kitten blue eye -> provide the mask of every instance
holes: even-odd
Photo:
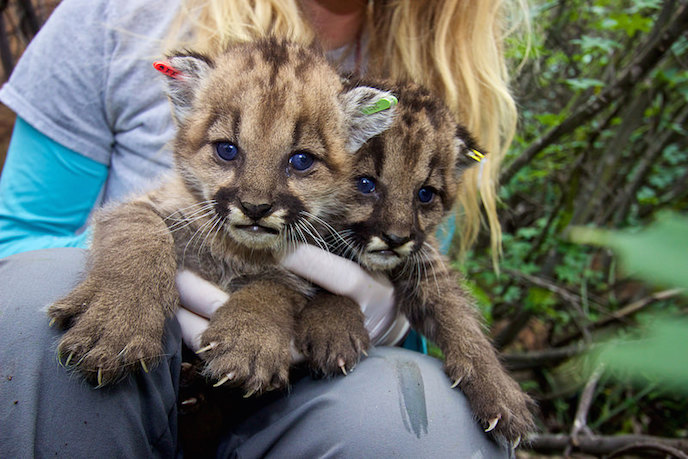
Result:
[[[360,192],[364,194],[369,194],[375,191],[376,186],[375,182],[371,179],[366,177],[362,177],[358,179],[357,187]]]
[[[298,152],[289,157],[289,163],[295,170],[300,171],[304,171],[308,169],[312,166],[316,159],[310,153],[304,152]]]
[[[435,194],[435,191],[430,187],[422,187],[418,192],[418,196],[419,200],[423,203],[429,203],[433,198]]]
[[[215,145],[215,150],[218,156],[222,159],[226,161],[231,161],[235,159],[238,153],[238,147],[234,144],[230,142],[216,142]]]

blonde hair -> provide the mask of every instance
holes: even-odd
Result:
[[[528,28],[525,0],[373,0],[368,5],[368,73],[374,76],[413,80],[439,93],[450,108],[475,136],[489,154],[489,159],[466,173],[457,209],[461,254],[475,242],[482,222],[481,203],[484,208],[490,230],[494,262],[501,251],[501,229],[497,216],[497,184],[500,165],[515,132],[517,117],[516,105],[509,90],[509,75],[504,52],[504,39],[516,28],[508,28],[507,24],[516,24],[518,18],[524,30]],[[191,23],[192,39],[187,44],[196,50],[211,53],[223,49],[229,43],[247,41],[269,34],[308,44],[317,38],[301,11],[298,0],[183,0],[178,25]]]

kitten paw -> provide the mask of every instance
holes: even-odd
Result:
[[[512,445],[517,445],[530,434],[534,431],[535,427],[531,410],[534,406],[532,399],[522,391],[517,383],[500,368],[496,371],[484,371],[478,375],[476,369],[474,374],[461,374],[457,371],[447,372],[453,381],[458,381],[458,386],[467,396],[473,412],[485,431],[498,438],[502,438]]]
[[[250,329],[239,327],[235,321],[211,320],[209,327],[202,336],[202,347],[197,353],[205,362],[204,375],[214,381],[214,387],[228,384],[242,388],[248,397],[254,394],[287,387],[289,378],[289,369],[291,361],[290,339],[278,330],[269,331],[255,323]]]
[[[121,314],[117,313],[123,301],[131,301],[127,298],[120,298],[115,294],[98,289],[91,289],[83,285],[49,307],[48,314],[52,324],[57,324],[62,327],[70,327],[61,338],[58,345],[58,357],[62,365],[81,374],[94,385],[101,386],[112,383],[139,369],[148,372],[149,368],[155,365],[162,354],[162,338],[164,323],[164,315],[146,314],[145,319],[138,315]]]
[[[328,377],[340,374],[346,375],[353,369],[370,345],[369,335],[364,325],[364,317],[358,304],[347,298],[326,294],[318,294],[304,309],[296,319],[295,347],[305,356],[309,366],[316,375]]]

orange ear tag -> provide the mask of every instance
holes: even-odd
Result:
[[[176,69],[172,67],[169,63],[162,61],[155,61],[152,66],[158,71],[172,78],[179,79],[183,79],[183,74]]]

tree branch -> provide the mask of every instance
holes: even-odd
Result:
[[[634,444],[623,447],[611,453],[608,457],[610,459],[622,455],[634,452],[653,450],[669,455],[671,457],[679,459],[688,459],[688,454],[670,446],[659,443],[641,443],[637,444]]]
[[[595,370],[586,384],[580,398],[570,435],[570,442],[564,451],[564,456],[569,457],[571,452],[574,447],[578,447],[580,443],[581,433],[586,437],[592,433],[587,424],[587,418],[589,410],[593,400],[597,384],[603,372],[603,366],[599,365]]]
[[[612,453],[622,448],[635,448],[653,446],[657,449],[667,447],[685,454],[688,450],[688,439],[678,439],[658,437],[643,435],[631,435],[601,436],[592,435],[579,437],[577,450],[587,454],[599,455]],[[571,436],[564,434],[538,434],[530,437],[524,447],[540,453],[555,453],[564,451],[571,441]]]
[[[502,354],[502,360],[507,368],[513,371],[552,366],[570,358],[578,355],[595,347],[581,344],[577,344],[571,346],[549,349],[541,351],[535,351],[524,353]]]
[[[655,293],[625,306],[613,312],[606,317],[588,325],[587,328],[590,331],[604,327],[623,320],[629,316],[638,312],[657,301],[673,298],[683,293],[683,289],[670,289]],[[579,339],[582,334],[579,330],[574,332],[554,342],[555,346],[562,346],[567,344],[574,340]]]
[[[520,169],[526,165],[540,152],[563,136],[574,131],[577,127],[596,115],[640,81],[664,56],[676,40],[688,30],[688,6],[687,2],[681,2],[672,21],[656,41],[654,45],[647,48],[621,72],[618,78],[596,96],[580,106],[574,113],[557,126],[536,140],[508,166],[500,176],[500,183],[508,183]]]

